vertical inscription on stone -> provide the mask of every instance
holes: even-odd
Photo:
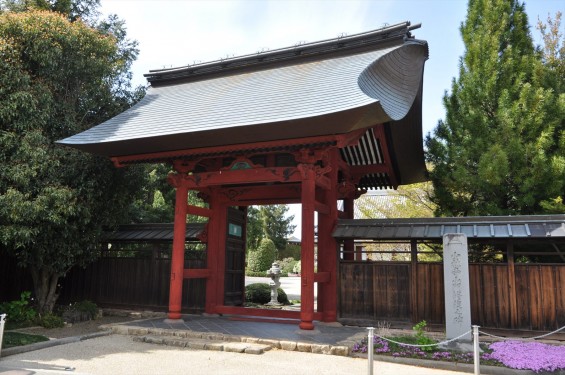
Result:
[[[446,323],[446,338],[451,339],[460,336],[471,329],[470,291],[469,284],[468,250],[467,243],[467,237],[463,234],[445,234],[443,238],[444,256],[444,280]],[[471,333],[465,336],[460,340],[472,340]]]

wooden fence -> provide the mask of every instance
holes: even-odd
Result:
[[[401,262],[341,261],[339,290],[340,318],[357,320],[418,322],[424,320],[431,324],[445,324],[443,269],[442,263]],[[520,264],[510,265],[503,263],[470,263],[471,321],[483,327],[538,330],[550,331],[565,325],[565,264]],[[166,311],[168,307],[170,259],[108,257],[100,259],[85,268],[76,268],[60,281],[60,303],[68,303],[86,299],[92,300],[101,306],[140,308]],[[0,301],[17,299],[22,290],[32,290],[31,277],[22,269],[16,267],[14,261],[4,257],[0,262]],[[204,311],[206,280],[202,279],[184,280],[183,293],[183,311],[198,313]],[[202,260],[186,260],[186,266],[196,268],[204,267]]]
[[[414,323],[424,320],[431,324],[445,324],[443,272],[443,264],[436,263],[342,261],[340,265],[340,288],[339,292],[340,314],[341,319],[405,321]],[[510,265],[502,263],[471,263],[469,267],[470,277],[471,311],[472,322],[482,327],[537,330],[550,331],[565,326],[565,264],[520,264]]]
[[[75,267],[63,278],[59,282],[60,295],[58,303],[65,304],[83,300],[90,300],[103,307],[143,308],[158,311],[166,311],[168,307],[170,274],[170,259],[156,259],[149,257],[138,258],[132,257],[102,257],[85,268]],[[33,291],[33,286],[30,275],[26,270],[15,267],[15,261],[10,258],[3,258],[1,262],[0,285],[0,301],[5,301],[19,299],[19,293],[25,290]],[[184,281],[183,288],[182,311],[188,313],[199,313],[204,311],[206,283],[206,279],[189,279]],[[204,261],[200,260],[185,260],[185,268],[201,268]]]

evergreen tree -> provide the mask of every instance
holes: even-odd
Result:
[[[295,228],[293,224],[294,216],[285,217],[289,209],[286,205],[269,205],[260,207],[250,206],[248,209],[247,224],[247,246],[248,250],[256,250],[262,239],[267,238],[271,239],[275,244],[277,251],[284,250],[287,243],[287,239],[293,232]]]
[[[534,214],[545,212],[540,202],[560,196],[565,186],[565,141],[564,133],[565,101],[562,93],[547,85],[547,72],[539,52],[534,48],[523,3],[513,0],[470,0],[466,21],[460,27],[466,50],[460,62],[459,78],[453,80],[450,94],[445,94],[446,120],[439,122],[433,134],[426,137],[427,159],[433,166],[430,175],[434,188],[433,200],[438,206],[435,215],[489,215]]]
[[[286,205],[269,205],[259,207],[259,214],[262,225],[263,233],[263,238],[268,238],[273,241],[277,250],[283,250],[287,243],[288,236],[293,233],[295,227],[292,223],[294,216],[285,217],[289,209]]]

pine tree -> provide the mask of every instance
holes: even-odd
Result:
[[[533,45],[524,5],[514,0],[470,0],[466,21],[460,27],[466,50],[460,62],[459,78],[453,80],[450,94],[445,94],[446,120],[439,122],[433,133],[426,138],[427,159],[433,166],[430,175],[434,188],[433,200],[438,206],[435,215],[498,215],[543,213],[542,201],[558,197],[565,187],[565,159],[563,135],[564,102],[562,93],[547,85],[546,73],[541,54]]]

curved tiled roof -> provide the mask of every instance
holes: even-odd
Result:
[[[344,133],[382,123],[401,121],[416,107],[420,108],[423,67],[428,55],[427,44],[410,37],[408,22],[372,32],[256,55],[190,67],[152,72],[147,75],[152,86],[140,102],[121,114],[93,128],[60,141],[59,143],[104,156],[121,156],[317,136]],[[413,157],[421,158],[421,113],[411,120],[410,131],[416,130],[419,143]],[[418,167],[422,170],[423,160]]]

